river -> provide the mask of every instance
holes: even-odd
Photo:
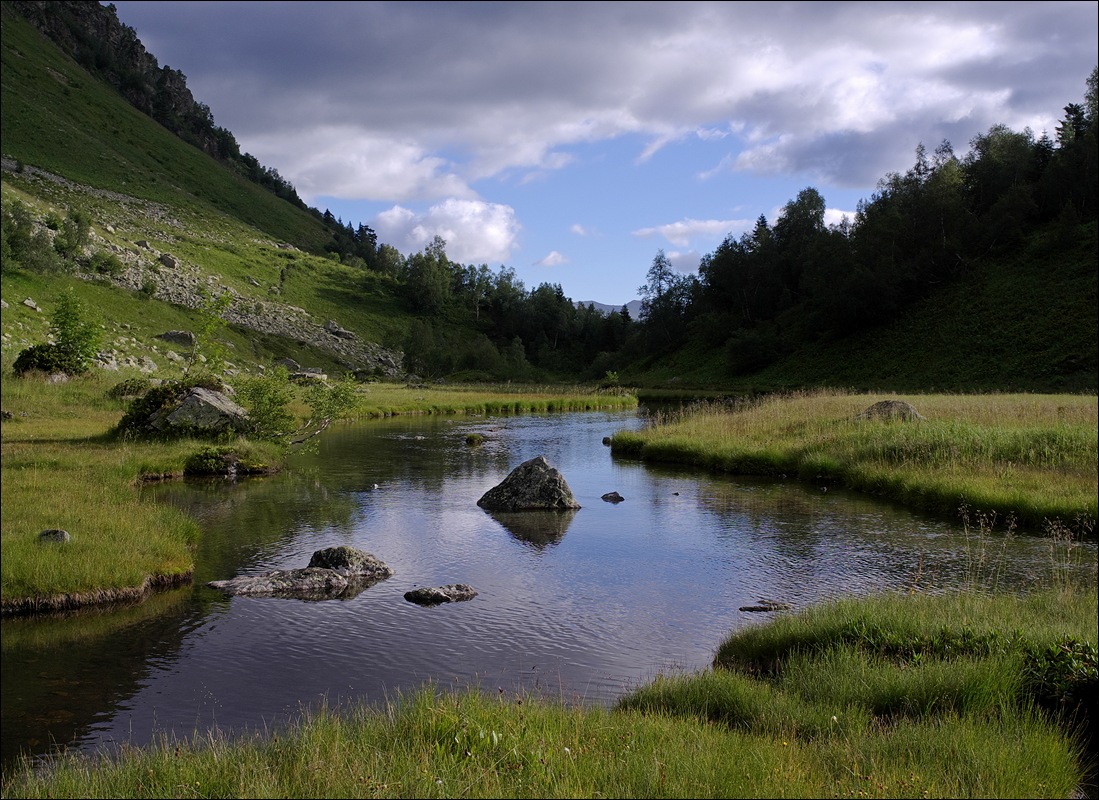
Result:
[[[1049,542],[1037,536],[977,535],[957,521],[929,517],[864,495],[798,481],[745,479],[613,458],[603,438],[645,422],[636,412],[590,412],[546,415],[401,417],[332,427],[282,475],[234,482],[183,481],[146,488],[148,501],[182,506],[202,523],[194,584],[131,607],[2,622],[2,759],[7,770],[20,752],[44,754],[61,745],[88,752],[209,731],[272,730],[316,704],[381,703],[429,681],[441,689],[476,685],[489,691],[530,691],[571,702],[606,704],[658,674],[706,669],[722,639],[739,627],[762,623],[768,615],[739,610],[768,598],[803,607],[829,598],[911,588],[939,592],[981,581],[1008,592],[1048,578],[1053,562]],[[307,565],[314,550],[338,545],[365,549],[395,569],[395,575],[349,599],[317,601],[225,596],[206,582]],[[582,507],[572,514],[490,515],[476,501],[522,461],[541,455],[562,472]],[[479,592],[471,601],[422,608],[402,597],[411,587],[469,583]],[[1095,542],[1085,543],[1084,564],[1095,562]],[[626,499],[618,504],[600,499],[614,490]],[[467,444],[471,432],[483,435],[482,445]]]

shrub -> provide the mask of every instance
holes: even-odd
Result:
[[[90,259],[88,265],[88,269],[92,272],[103,275],[115,276],[124,270],[124,266],[119,258],[115,254],[102,251],[97,251]]]
[[[113,399],[118,399],[126,397],[136,397],[142,395],[149,390],[152,385],[150,378],[136,377],[127,379],[119,383],[112,387],[106,392],[106,396]]]
[[[70,290],[60,297],[51,321],[50,332],[54,342],[35,345],[21,352],[13,365],[13,373],[18,376],[31,371],[62,372],[68,375],[80,375],[87,372],[96,353],[100,336],[99,328],[86,318],[83,306]]]
[[[40,372],[49,374],[62,373],[69,375],[75,375],[85,371],[67,355],[64,349],[53,343],[40,343],[25,349],[19,353],[12,367],[13,374],[17,376],[23,376],[31,372]]]

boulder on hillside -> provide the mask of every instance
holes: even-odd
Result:
[[[869,420],[883,420],[918,421],[924,419],[912,405],[904,401],[894,400],[884,400],[873,404],[856,416],[856,420],[862,421]]]
[[[328,333],[336,337],[346,339],[355,339],[356,335],[352,332],[342,328],[335,320],[328,320],[323,327]]]
[[[369,553],[346,546],[341,546],[315,551],[308,567],[288,570],[277,570],[255,576],[241,576],[229,580],[208,582],[208,586],[232,595],[259,596],[313,600],[347,598],[353,597],[365,589],[393,575],[395,570]]]
[[[170,330],[160,334],[155,337],[167,342],[187,347],[193,347],[195,343],[195,336],[193,332],[188,330]]]
[[[551,466],[543,456],[538,456],[519,465],[499,484],[488,491],[477,501],[478,505],[488,511],[510,512],[544,510],[561,511],[581,508],[565,479],[557,469]]]
[[[248,412],[223,393],[199,387],[194,387],[186,391],[177,403],[159,409],[152,413],[145,425],[147,429],[162,434],[191,432],[197,435],[217,435],[231,430],[242,431],[247,429],[249,422]]]

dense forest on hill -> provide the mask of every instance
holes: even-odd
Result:
[[[973,139],[963,157],[945,140],[931,150],[916,142],[914,164],[905,172],[885,175],[851,220],[825,225],[826,199],[810,185],[787,203],[774,223],[761,216],[751,232],[727,239],[703,258],[697,276],[677,272],[660,250],[648,270],[637,319],[624,308],[609,314],[574,303],[556,283],[526,288],[511,268],[456,263],[439,237],[421,252],[405,254],[378,240],[373,230],[307,207],[280,174],[241,150],[232,133],[216,125],[208,107],[192,98],[182,72],[160,66],[109,4],[18,0],[5,3],[4,156],[81,180],[95,174],[99,140],[90,137],[76,153],[48,152],[36,115],[80,114],[75,94],[37,91],[15,81],[14,24],[17,15],[122,100],[207,157],[207,165],[192,168],[193,195],[343,269],[348,286],[344,321],[365,313],[366,299],[389,316],[406,371],[430,379],[531,380],[592,379],[652,386],[761,390],[842,381],[848,386],[998,389],[1095,391],[1099,378],[1096,338],[1097,185],[1096,71],[1082,77],[1083,103],[1068,100],[1054,136],[998,125]],[[3,270],[55,273],[58,257],[40,258],[37,231],[48,221],[5,197],[3,212]],[[288,206],[284,217],[264,214],[197,176],[199,169],[228,171]],[[53,236],[51,242],[62,264],[91,258],[84,241]],[[968,349],[950,337],[927,336],[928,329],[965,330],[967,317],[977,321]],[[144,159],[169,168],[160,140],[134,141]],[[997,371],[982,365],[999,353],[1016,358]],[[999,338],[992,351],[979,334],[994,330]],[[20,47],[50,47],[45,39],[27,40]],[[897,339],[909,340],[904,355],[897,355]],[[890,343],[888,355],[868,343]],[[107,179],[98,188],[120,190]],[[936,365],[929,377],[920,365]],[[1003,317],[994,325],[981,317]]]

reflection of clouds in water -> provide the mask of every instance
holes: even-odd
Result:
[[[348,601],[301,604],[262,598],[225,598],[200,586],[194,591],[194,622],[183,631],[172,621],[178,655],[142,683],[111,677],[127,698],[87,710],[105,719],[80,742],[91,749],[110,736],[143,738],[152,723],[184,733],[211,716],[195,699],[210,686],[217,692],[217,725],[267,725],[322,695],[380,700],[396,688],[413,688],[428,680],[542,688],[553,694],[602,703],[674,664],[690,670],[709,666],[716,646],[733,630],[765,620],[737,609],[769,597],[802,608],[827,597],[907,587],[922,559],[922,587],[962,581],[978,543],[966,540],[957,521],[933,519],[833,487],[826,493],[812,484],[748,479],[615,458],[601,439],[640,423],[638,415],[593,413],[532,416],[391,419],[331,428],[320,440],[317,452],[298,455],[287,475],[213,487],[165,485],[154,496],[203,515],[196,582],[303,565],[318,548],[344,544],[366,550],[394,568],[395,575]],[[487,513],[476,501],[519,463],[542,454],[564,475],[583,509],[565,514],[550,512]],[[985,549],[1015,573],[1047,574],[1050,559],[1047,541],[991,537]],[[411,587],[471,584],[478,597],[425,614],[402,597]],[[79,675],[82,666],[68,663],[60,681],[79,687],[110,673]],[[60,694],[36,698],[34,713],[46,717],[68,701]],[[485,445],[470,448],[464,438],[473,431],[485,435]],[[618,505],[599,500],[612,489],[627,499]],[[1080,550],[1094,571],[1095,544]],[[1004,558],[990,543],[1008,545]]]

